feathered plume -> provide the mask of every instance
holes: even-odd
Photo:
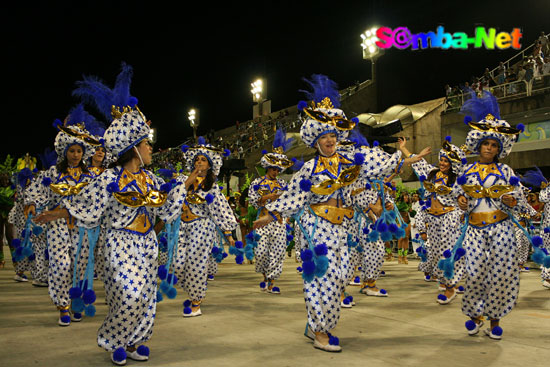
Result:
[[[356,147],[363,146],[369,146],[369,145],[368,141],[360,131],[358,125],[356,125],[356,127],[352,130],[351,131],[349,136],[349,140],[354,142],[356,146]]]
[[[542,183],[546,183],[548,182],[539,168],[535,166],[535,168],[536,169],[527,171],[521,178],[521,182],[528,186],[531,186],[540,187]]]
[[[45,170],[49,169],[52,166],[56,164],[57,160],[57,155],[56,151],[51,149],[50,147],[46,147],[43,154],[38,154],[42,164],[42,168]]]
[[[303,80],[311,86],[313,90],[311,92],[303,90],[299,90],[306,94],[307,99],[312,100],[316,103],[320,103],[324,98],[329,97],[332,103],[335,108],[339,108],[341,106],[340,101],[340,96],[339,92],[337,88],[337,84],[326,76],[321,74],[313,74],[310,80],[303,78]]]
[[[71,95],[79,97],[87,103],[93,104],[106,119],[108,121],[112,121],[111,110],[113,105],[123,109],[124,106],[136,104],[130,95],[130,88],[133,71],[132,66],[122,63],[122,69],[116,80],[115,86],[111,89],[102,82],[99,78],[91,76],[84,76],[82,81],[76,83],[77,87]]]
[[[283,152],[286,152],[291,146],[294,141],[294,139],[292,138],[286,139],[286,132],[281,126],[276,132],[273,143],[273,148],[282,148]]]
[[[83,104],[79,104],[70,111],[66,121],[67,126],[84,123],[86,130],[91,134],[95,136],[103,136],[105,130],[105,126],[100,122],[96,120],[94,116],[85,111]]]
[[[481,120],[485,118],[488,114],[492,114],[496,119],[500,119],[500,112],[499,108],[498,103],[495,96],[488,91],[484,91],[482,97],[480,98],[477,97],[476,93],[470,90],[471,98],[465,101],[460,111],[461,113],[471,117],[476,122]]]
[[[33,176],[32,172],[29,168],[25,168],[18,172],[17,177],[18,184],[19,184],[21,188],[25,188],[28,182],[28,180],[32,180]]]

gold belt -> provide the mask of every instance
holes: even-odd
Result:
[[[142,234],[147,234],[152,226],[152,224],[149,219],[147,215],[148,214],[142,213],[138,215],[137,215],[133,222],[131,224],[124,228],[124,229]]]
[[[314,213],[332,223],[332,224],[341,225],[344,219],[345,218],[352,219],[354,216],[354,210],[351,208],[341,208],[332,206],[325,204],[312,204],[310,206]]]
[[[196,215],[190,210],[189,205],[183,204],[183,208],[181,216],[181,220],[185,222],[190,222],[200,217]]]
[[[447,213],[452,212],[454,209],[455,211],[455,207],[449,206],[445,206],[438,208],[434,208],[432,205],[426,212],[432,215],[436,216],[440,216]]]
[[[509,217],[505,212],[498,210],[497,211],[489,212],[471,213],[469,216],[469,224],[478,227],[484,227],[501,221]]]

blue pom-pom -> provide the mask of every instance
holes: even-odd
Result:
[[[319,256],[326,256],[328,252],[328,250],[326,244],[320,244],[316,246],[315,245],[314,250],[316,255]]]
[[[465,326],[467,330],[471,331],[475,329],[477,325],[473,320],[468,320],[467,322],[466,320]]]
[[[363,231],[363,234],[368,234],[369,232],[370,231],[368,226],[367,226],[365,227],[364,227],[362,231]]]
[[[61,322],[65,323],[66,324],[70,323],[71,321],[71,320],[70,316],[66,315],[60,318]]]
[[[302,272],[303,271],[302,267],[299,266],[295,269],[299,272]]]
[[[359,123],[360,121],[358,117],[354,117],[350,120],[355,123]]]
[[[138,354],[142,356],[148,356],[150,355],[150,351],[148,347],[144,345],[140,345],[137,349]]]
[[[443,256],[446,258],[450,258],[452,254],[452,252],[451,251],[447,249],[447,251],[446,249],[443,253]]]
[[[126,360],[127,356],[125,349],[122,347],[118,347],[114,352],[112,356],[113,360],[117,362],[121,362]]]
[[[311,261],[313,257],[313,252],[309,249],[305,249],[301,251],[300,258],[303,260],[301,261],[307,262]]]
[[[373,143],[373,146],[376,147],[380,145],[378,141],[376,139]]]
[[[354,164],[357,165],[361,165],[363,164],[365,160],[365,156],[361,153],[355,153],[354,158]]]
[[[345,298],[342,302],[346,305],[349,305],[350,303],[349,299]]]
[[[226,148],[225,150],[224,148],[224,151],[223,156],[225,157],[229,157],[231,155],[231,151],[230,150]]]
[[[168,292],[171,287],[171,285],[165,280],[163,280],[160,285],[160,289],[165,295]]]
[[[58,127],[63,125],[62,121],[58,119],[55,119],[53,123],[52,124],[53,127],[57,129]]]
[[[165,280],[168,274],[168,271],[164,265],[160,265],[158,268],[158,275],[159,279],[164,280]]]
[[[503,333],[503,329],[499,326],[494,326],[496,327],[492,328],[492,334],[498,336],[502,336]]]
[[[203,136],[199,136],[197,140],[197,144],[203,146],[207,145],[206,144],[206,141],[204,137]]]
[[[191,300],[188,299],[184,301],[183,304],[184,307],[191,307],[192,303]]]
[[[240,265],[241,264],[243,263],[244,259],[243,255],[239,255],[241,254],[237,255],[235,259],[236,263]]]
[[[388,225],[385,223],[381,221],[380,221],[377,226],[376,228],[380,233],[387,232],[388,230]]]
[[[385,242],[390,241],[392,238],[392,233],[388,231],[387,232],[383,232],[380,234],[380,238]]]
[[[192,313],[192,311],[191,307],[184,307],[183,313],[187,315]]]
[[[36,257],[34,253],[33,253],[29,255],[28,256],[28,260],[32,262],[33,261],[34,261]]]
[[[383,294],[387,294],[387,291],[384,289],[380,289],[380,293]]]
[[[86,315],[86,316],[90,317],[94,317],[96,312],[96,310],[95,306],[90,304],[91,305],[86,306],[84,311]]]
[[[396,233],[398,231],[399,227],[394,223],[393,223],[389,225],[388,228],[391,233]]]
[[[380,235],[378,231],[374,230],[372,230],[368,235],[368,241],[371,242],[376,242],[378,239]]]
[[[461,161],[462,164],[465,165],[468,163],[467,159],[466,158],[462,158]]]
[[[517,125],[516,124],[516,128],[522,132],[526,131],[525,130],[525,125],[521,123]]]
[[[241,249],[239,248],[243,248],[243,242],[241,241],[236,241],[235,243],[235,247]]]
[[[208,193],[205,197],[206,202],[209,204],[211,204],[213,202],[214,198],[214,196],[213,195],[209,193],[209,195]]]
[[[457,260],[461,258],[465,255],[466,251],[465,249],[461,247],[462,248],[458,248],[455,254],[455,260]]]
[[[264,154],[264,155],[268,153],[268,151],[264,149],[260,152],[263,154]]]
[[[91,289],[86,289],[88,290],[85,290],[82,296],[82,298],[85,304],[93,304],[96,300],[96,296],[95,292]]]
[[[448,135],[448,136],[445,137],[445,140],[450,143],[452,141],[452,137]]]
[[[213,247],[211,251],[211,252],[213,255],[217,255],[220,250],[218,247]]]
[[[31,247],[23,247],[22,251],[22,255],[25,257],[28,257],[33,254],[33,251]]]
[[[457,178],[457,182],[459,185],[463,185],[467,183],[467,177],[464,175],[462,175]]]
[[[156,302],[158,303],[163,301],[163,297],[161,292],[158,289],[157,291],[157,297]]]
[[[447,299],[447,297],[445,295],[441,294],[439,294],[437,298],[442,301],[446,301]]]
[[[538,264],[542,264],[544,262],[545,256],[544,252],[539,248],[538,249],[537,247],[531,256],[532,261]]]
[[[302,267],[302,271],[307,274],[313,274],[315,271],[315,263],[312,261],[303,261]]]
[[[464,122],[465,124],[469,124],[472,120],[472,117],[470,116],[465,116],[464,118]]]
[[[40,226],[35,226],[32,231],[35,236],[36,236],[40,235],[43,231],[43,228]]]
[[[424,182],[426,180],[426,176],[425,175],[421,175],[420,174],[419,179],[420,182]]]
[[[166,278],[166,280],[169,284],[174,285],[172,284],[177,284],[178,280],[177,276],[175,274],[171,273],[169,273]]]
[[[306,108],[308,104],[306,103],[308,102],[303,101],[299,101],[298,105],[297,106],[298,110],[301,111],[305,108]]]
[[[166,296],[170,299],[175,299],[177,295],[177,291],[176,288],[172,287],[167,291],[169,292],[166,292]]]
[[[516,176],[512,176],[509,181],[511,185],[516,186],[518,185],[520,181],[518,177]]]
[[[19,248],[21,245],[21,240],[18,238],[16,238],[12,240],[11,244],[13,248]]]
[[[372,188],[371,184],[369,183],[368,182],[365,186],[366,189],[369,190]]]
[[[538,236],[533,236],[532,238],[532,242],[534,246],[539,247],[541,244],[542,246],[543,241],[542,237]]]
[[[42,185],[45,186],[49,186],[51,184],[52,180],[48,177],[44,177],[42,180]]]
[[[309,192],[312,186],[312,182],[307,179],[303,179],[299,182],[300,188],[301,190],[305,192]]]
[[[330,336],[329,339],[329,344],[332,345],[336,346],[339,345],[339,340],[338,338],[334,336]]]
[[[286,236],[287,241],[289,242],[293,240],[294,239],[293,235],[290,235],[290,234]]]
[[[73,299],[80,298],[82,294],[82,290],[78,287],[73,287],[69,289],[69,295],[70,299]]]
[[[105,145],[105,139],[102,138],[100,139],[99,140],[100,145],[104,147]]]
[[[463,292],[465,291],[465,288],[463,286],[459,286],[458,289],[458,291]]]
[[[85,307],[84,300],[83,302],[82,298],[76,298],[71,301],[71,307],[74,312],[76,312],[80,313],[84,311]]]
[[[189,146],[184,144],[184,146],[183,144],[180,148],[183,153],[186,153],[188,151],[189,147]]]
[[[115,182],[111,182],[111,183],[107,185],[107,191],[110,193],[118,192],[119,190],[119,185]]]
[[[136,97],[132,96],[131,95],[128,99],[128,106],[132,107],[133,109],[138,103],[138,99]]]
[[[160,186],[160,191],[165,192],[167,193],[171,191],[172,187],[172,184],[168,182],[169,183],[165,183]]]

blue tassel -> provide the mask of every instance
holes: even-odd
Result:
[[[307,179],[303,179],[299,182],[300,188],[301,190],[305,192],[309,192],[312,186],[312,182]]]
[[[83,293],[82,298],[85,304],[89,305],[94,303],[96,299],[96,295],[94,291],[92,289],[88,289]]]
[[[243,263],[244,259],[243,255],[240,254],[236,256],[235,260],[237,264],[241,265]]]
[[[426,180],[426,176],[425,175],[421,175],[420,174],[419,179],[420,182],[424,182]]]
[[[382,232],[380,236],[383,241],[386,242],[391,240],[392,239],[392,235],[391,232]]]
[[[161,292],[158,289],[157,291],[157,297],[156,302],[158,303],[163,301],[163,297]]]
[[[511,185],[516,186],[518,185],[520,181],[518,177],[516,176],[512,176],[509,181]]]
[[[390,232],[395,234],[397,232],[399,228],[395,223],[391,223],[388,227],[388,229]]]
[[[168,272],[165,266],[164,265],[160,265],[158,268],[158,275],[159,279],[164,280],[166,279]]]
[[[448,135],[448,136],[445,137],[445,140],[450,143],[452,141],[452,137]]]
[[[451,251],[447,249],[447,250],[444,251],[443,256],[448,259],[449,258],[451,257]]]
[[[71,303],[71,307],[74,312],[80,313],[84,311],[85,307],[84,300],[83,302],[82,298],[74,298]]]
[[[286,236],[287,241],[290,242],[295,238],[293,236],[289,234],[289,235]]]
[[[69,293],[70,299],[75,299],[80,298],[82,294],[82,290],[78,287],[73,287],[69,289]]]
[[[522,132],[526,131],[525,130],[525,125],[521,123],[517,125],[516,124],[516,128]]]
[[[328,250],[326,244],[320,244],[316,246],[315,245],[314,251],[317,256],[326,256],[328,252]]]
[[[315,276],[319,278],[324,276],[325,275],[328,268],[328,258],[325,256],[320,256],[316,259],[315,264]]]
[[[303,273],[308,274],[313,274],[315,270],[316,265],[315,264],[313,261],[303,261],[302,265],[302,269]]]
[[[164,280],[161,282],[160,289],[164,294],[168,294],[167,293],[171,287],[171,285],[167,282]]]
[[[224,148],[224,151],[223,156],[225,157],[229,157],[231,155],[231,151],[230,150],[226,148],[225,150]]]
[[[86,316],[90,317],[94,317],[96,312],[96,310],[95,306],[90,304],[91,305],[86,306],[84,311],[86,315]]]
[[[465,165],[468,163],[467,159],[466,158],[462,158],[461,161],[462,164]]]
[[[313,252],[309,249],[305,249],[301,251],[300,258],[303,260],[301,261],[307,262],[311,261],[313,256]]]
[[[21,240],[18,238],[16,238],[12,240],[11,244],[13,248],[17,248],[21,246]]]
[[[167,193],[169,193],[170,192],[172,188],[172,184],[169,182],[165,183],[160,186],[160,191]]]
[[[379,232],[375,230],[372,230],[368,235],[368,241],[371,242],[376,242],[378,240],[379,236]]]
[[[34,226],[32,231],[35,236],[37,236],[41,234],[43,232],[43,228],[40,226]]]
[[[171,273],[169,273],[166,278],[166,281],[170,284],[177,284],[178,280],[177,276],[175,274]]]
[[[177,294],[177,292],[176,288],[172,287],[171,287],[166,294],[169,299],[173,299],[176,298]]]

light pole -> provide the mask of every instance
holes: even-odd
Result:
[[[253,98],[253,102],[258,103],[258,111],[257,115],[261,117],[263,114],[262,108],[262,104],[265,99],[263,94],[264,90],[264,84],[262,79],[257,79],[255,82],[251,83],[251,87],[252,87],[251,91]],[[253,118],[255,117],[253,112]]]
[[[384,51],[378,48],[375,43],[379,39],[376,35],[377,27],[373,27],[360,35],[362,40],[361,46],[363,50],[363,59],[371,61],[371,78],[373,82],[375,82],[376,74],[375,63],[377,58],[383,55]]]
[[[190,126],[191,126],[193,130],[193,134],[194,142],[196,143],[197,141],[196,130],[199,124],[199,113],[198,109],[193,108],[188,111],[188,118],[190,122]]]

